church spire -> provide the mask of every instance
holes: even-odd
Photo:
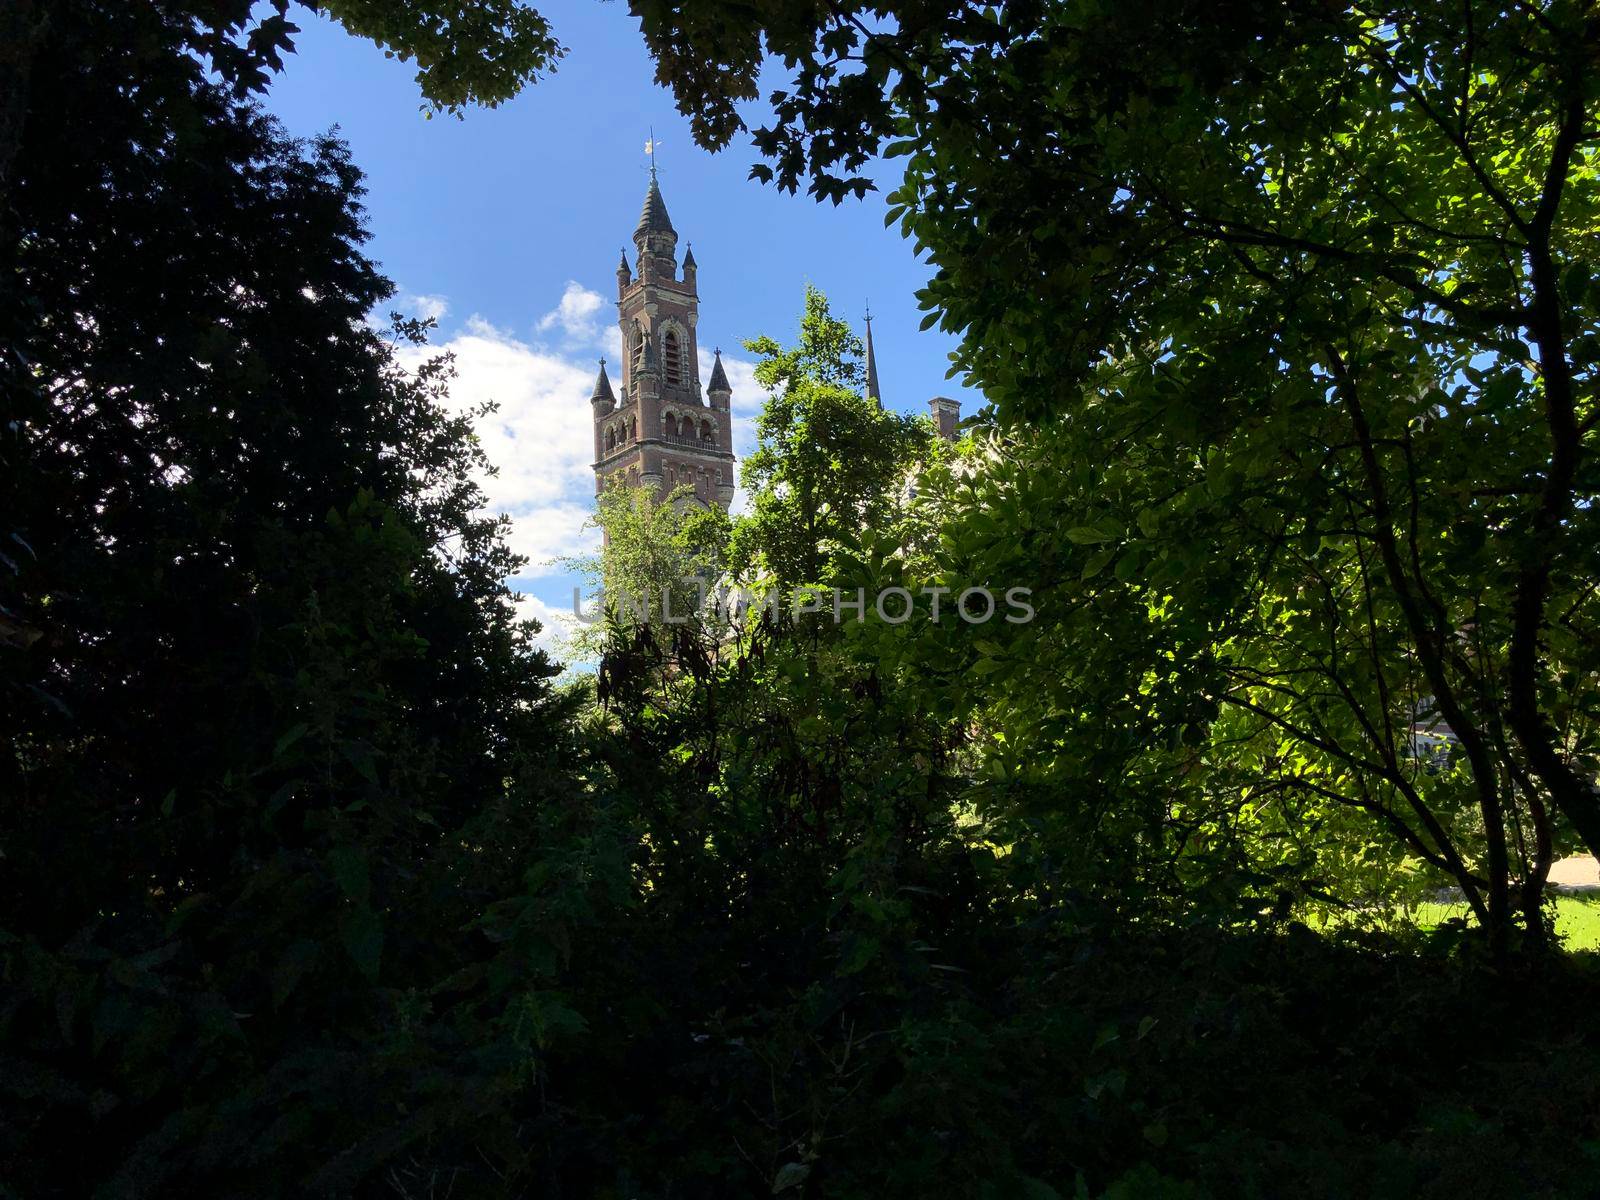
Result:
[[[868,304],[865,317],[866,332],[865,345],[866,394],[870,399],[874,400],[879,408],[883,407],[876,364],[872,333],[870,304]]]

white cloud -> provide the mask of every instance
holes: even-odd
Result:
[[[441,320],[450,312],[448,300],[444,296],[401,292],[394,298],[393,307],[405,315],[423,319]]]
[[[541,629],[535,640],[536,645],[543,649],[556,661],[562,661],[566,656],[568,639],[577,622],[571,610],[551,605],[536,596],[524,594],[521,599],[522,615],[536,619],[541,624]]]
[[[600,324],[597,318],[607,303],[600,293],[584,287],[575,281],[569,281],[557,307],[540,318],[536,325],[537,332],[547,333],[557,330],[561,331],[569,348],[591,347],[600,343],[602,339]]]
[[[527,344],[475,314],[464,322],[461,331],[434,346],[403,349],[401,358],[412,365],[442,351],[455,355],[456,376],[450,387],[450,408],[462,412],[492,401],[498,410],[478,419],[476,429],[484,449],[499,474],[482,480],[490,509],[512,517],[511,548],[531,560],[518,577],[537,578],[559,570],[553,558],[594,552],[599,542],[595,531],[583,528],[593,512],[593,437],[588,399],[595,369]]]

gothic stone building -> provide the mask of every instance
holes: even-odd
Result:
[[[631,484],[670,490],[689,483],[700,503],[728,507],[735,490],[729,384],[717,352],[703,398],[699,375],[697,336],[698,304],[696,266],[691,249],[685,253],[680,274],[676,251],[677,240],[653,170],[635,235],[637,271],[630,268],[625,251],[617,270],[619,315],[624,347],[620,396],[613,393],[603,359],[592,396],[597,493],[619,477]]]
[[[686,250],[680,270],[676,254],[677,234],[670,222],[653,166],[647,194],[634,236],[637,270],[630,267],[625,250],[617,269],[619,318],[624,348],[620,394],[614,393],[603,358],[591,398],[595,444],[596,493],[617,479],[665,492],[690,484],[699,503],[727,508],[735,493],[735,458],[732,447],[731,392],[718,350],[702,397],[696,329],[698,318],[697,270],[692,250]],[[939,435],[954,439],[959,421],[959,402],[937,396],[928,402]],[[869,316],[866,332],[867,394],[882,405]]]

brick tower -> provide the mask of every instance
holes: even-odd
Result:
[[[718,350],[704,396],[699,378],[696,329],[698,316],[697,271],[692,249],[685,252],[680,276],[676,254],[677,234],[670,222],[653,165],[646,197],[634,235],[637,269],[631,269],[625,250],[617,269],[619,319],[624,347],[620,395],[614,393],[602,359],[592,398],[597,493],[616,479],[666,492],[689,483],[697,501],[727,508],[735,492],[730,405],[731,392]]]

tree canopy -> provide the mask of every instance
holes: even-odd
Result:
[[[568,717],[505,581],[518,565],[473,478],[484,464],[467,417],[445,413],[448,359],[403,372],[394,345],[422,341],[426,325],[407,319],[381,334],[367,320],[393,290],[361,252],[360,176],[337,141],[298,142],[206,80],[174,36],[156,71],[134,35],[145,15],[111,5],[51,39],[40,59],[13,202],[17,229],[7,269],[30,308],[10,315],[33,387],[10,391],[3,509],[15,534],[4,554],[6,768],[0,816],[0,947],[4,952],[3,1178],[25,1195],[240,1193],[262,1177],[320,1194],[340,1193],[405,1147],[478,1124],[523,1076],[501,1060],[522,1043],[529,1005],[560,1026],[523,956],[551,955],[549,913],[517,882],[538,854],[536,829],[561,820]],[[74,1144],[92,1129],[95,1151],[70,1160],[25,1149]],[[124,57],[139,57],[137,92],[127,90]],[[458,1052],[470,1030],[480,1053]]]
[[[747,341],[746,349],[760,356],[754,379],[770,396],[756,422],[757,447],[742,465],[743,479],[753,498],[749,519],[740,523],[730,558],[736,569],[763,569],[781,586],[820,582],[828,574],[826,558],[829,548],[853,542],[862,530],[889,523],[912,465],[931,456],[934,442],[926,422],[889,412],[863,393],[862,346],[847,324],[832,317],[826,298],[814,288],[807,289],[797,345],[786,351],[770,336]]]
[[[785,61],[793,78],[771,98],[778,119],[752,136],[771,162],[752,173],[834,198],[861,189],[864,157],[878,151],[907,163],[889,210],[937,267],[922,297],[929,319],[963,335],[959,366],[990,401],[1030,480],[1008,476],[1029,502],[998,504],[995,550],[1045,539],[1064,610],[1114,612],[1139,648],[1084,629],[1052,678],[1102,680],[1111,654],[1136,740],[1164,731],[1188,740],[1221,775],[1243,770],[1252,808],[1274,795],[1319,824],[1328,805],[1358,808],[1458,884],[1486,924],[1502,930],[1517,899],[1531,928],[1552,854],[1570,838],[1599,850],[1593,620],[1595,295],[1594,16],[1581,4],[1348,7],[1289,3],[1259,6],[944,5],[762,12],[742,25],[641,3],[645,34],[704,143],[725,144],[755,86],[741,67],[763,51]],[[1018,652],[1037,666],[1032,631]],[[1442,755],[1416,752],[1446,733]]]

